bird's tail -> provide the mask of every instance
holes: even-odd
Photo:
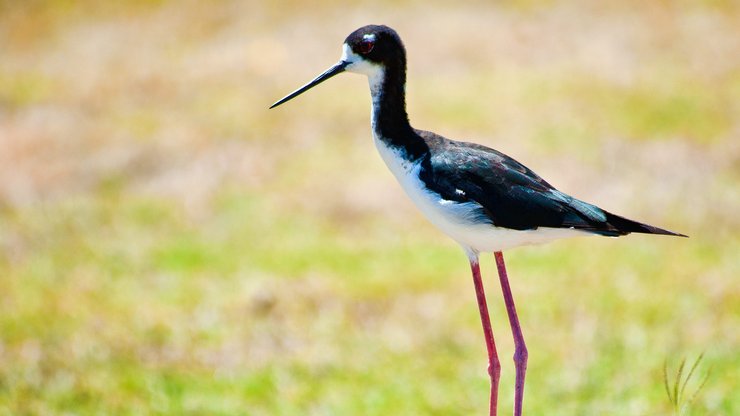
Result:
[[[610,226],[608,231],[605,231],[605,235],[625,235],[631,233],[637,233],[652,234],[667,235],[683,237],[689,237],[686,235],[635,221],[604,211],[607,219],[606,223]]]

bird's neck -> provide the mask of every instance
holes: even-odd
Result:
[[[382,141],[384,145],[394,148],[405,153],[407,158],[413,160],[419,158],[428,150],[422,138],[416,134],[409,122],[405,106],[405,93],[406,71],[404,66],[390,66],[381,68],[369,76],[369,81],[372,99],[372,108],[371,123],[375,139]]]

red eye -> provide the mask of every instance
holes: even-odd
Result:
[[[370,53],[373,49],[375,44],[374,40],[364,39],[359,43],[358,48],[358,52],[362,54],[366,54]]]

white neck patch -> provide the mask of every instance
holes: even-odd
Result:
[[[383,67],[381,65],[368,61],[361,56],[353,52],[349,45],[345,43],[343,46],[343,51],[341,61],[349,63],[345,69],[349,72],[358,73],[366,75],[370,78],[372,88],[374,79],[376,80],[378,85],[382,82]],[[365,35],[368,36],[375,36],[373,35]]]
[[[361,56],[353,52],[349,45],[345,43],[343,46],[343,51],[341,61],[349,63],[345,69],[349,72],[363,74],[368,76],[369,85],[373,102],[373,108],[372,121],[374,126],[374,117],[380,103],[381,90],[384,77],[385,71],[383,66],[366,60]],[[369,34],[365,37],[375,35]]]

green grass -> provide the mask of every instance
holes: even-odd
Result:
[[[8,40],[0,60],[0,351],[0,415],[50,414],[447,415],[483,414],[488,398],[485,351],[468,265],[461,250],[424,221],[397,186],[373,150],[367,125],[368,98],[364,79],[341,76],[276,112],[265,107],[336,60],[339,39],[360,23],[386,22],[400,29],[410,51],[409,111],[418,126],[492,145],[520,159],[563,190],[624,215],[689,234],[689,239],[646,236],[578,239],[506,252],[507,265],[530,355],[524,409],[533,415],[730,415],[739,413],[740,243],[738,145],[738,56],[730,52],[738,11],[731,3],[711,2],[686,8],[627,6],[613,1],[605,12],[576,4],[530,1],[462,6],[404,3],[385,13],[332,1],[309,7],[295,1],[287,8],[259,2],[182,3],[139,1],[108,6],[93,2],[0,3],[0,37]],[[509,413],[513,399],[513,346],[491,254],[481,261],[496,338],[503,364],[499,412]],[[683,379],[663,367],[704,353],[679,407],[664,386]],[[696,398],[694,387],[712,369]]]
[[[88,200],[6,215],[5,234],[24,236],[28,252],[3,263],[1,331],[3,342],[0,400],[7,414],[61,412],[163,413],[332,414],[468,414],[485,407],[487,378],[473,295],[463,254],[425,228],[419,233],[412,226],[400,227],[401,238],[383,238],[388,232],[373,225],[349,231],[318,218],[255,202],[252,194],[227,194],[208,217],[192,225],[174,205],[157,200],[137,200],[108,206]],[[566,414],[610,413],[612,409],[639,414],[668,410],[671,402],[663,395],[662,361],[705,348],[707,365],[717,368],[690,409],[701,415],[713,408],[731,414],[738,404],[730,392],[737,387],[729,369],[738,367],[731,330],[737,323],[737,297],[731,293],[717,293],[712,285],[730,285],[738,241],[709,242],[698,236],[690,240],[634,238],[621,241],[589,239],[510,253],[509,267],[531,353],[526,404],[531,413]],[[499,348],[505,358],[512,348],[490,258],[484,264]],[[512,370],[505,359],[502,407],[510,406]]]

